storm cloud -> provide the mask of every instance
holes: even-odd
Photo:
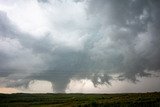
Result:
[[[126,79],[136,83],[138,81],[137,76],[142,77],[148,77],[152,75],[151,71],[160,72],[160,30],[159,32],[160,24],[160,1],[156,0],[121,0],[123,1],[113,0],[57,0],[35,0],[21,1],[17,0],[16,2],[8,2],[1,1],[0,10],[0,85],[6,87],[19,87],[23,86],[27,87],[30,81],[35,80],[45,80],[50,81],[53,85],[53,89],[57,92],[64,92],[68,84],[72,78],[78,79],[82,79],[86,78],[91,80],[96,87],[99,84],[110,84],[110,80],[113,79],[112,75],[118,75],[117,79],[121,81]]]

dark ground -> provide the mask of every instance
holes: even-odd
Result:
[[[160,107],[160,92],[155,92],[153,93],[137,93],[111,94],[50,94],[52,93],[46,94],[24,94],[20,93],[16,94],[0,94],[0,107]]]

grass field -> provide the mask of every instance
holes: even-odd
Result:
[[[0,94],[0,107],[160,107],[160,92],[156,92],[152,93],[138,93],[114,94],[20,94],[22,93],[16,94]]]

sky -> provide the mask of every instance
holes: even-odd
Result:
[[[143,92],[160,91],[160,30],[160,0],[0,0],[0,93],[15,93],[19,92],[30,93],[114,93]]]

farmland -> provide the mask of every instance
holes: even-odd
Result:
[[[114,94],[77,94],[55,94],[51,93],[45,94],[27,94],[23,93],[11,94],[0,94],[0,107],[160,107],[160,92],[156,92],[152,93],[132,93]]]

